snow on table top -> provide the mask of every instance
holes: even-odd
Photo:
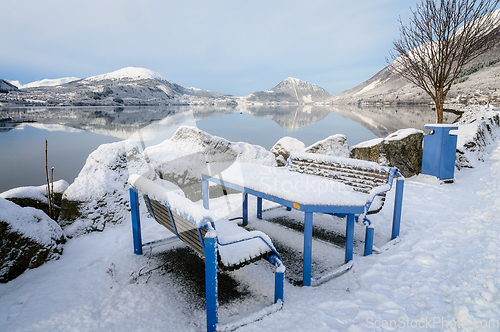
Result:
[[[339,182],[317,176],[312,176],[290,171],[288,168],[278,167],[272,167],[260,165],[244,163],[235,163],[221,171],[211,171],[207,168],[203,173],[212,177],[283,199],[305,205],[351,206],[364,206],[367,200],[367,194],[354,191],[351,187]]]
[[[227,266],[238,265],[243,262],[275,249],[270,238],[265,234],[259,231],[248,231],[240,227],[236,224],[226,219],[218,217],[210,211],[171,190],[164,186],[164,182],[160,183],[152,181],[142,176],[134,174],[130,176],[129,183],[138,190],[161,203],[169,205],[173,211],[200,227],[205,224],[206,218],[210,218],[214,223],[217,234],[219,246],[218,248],[222,263]]]

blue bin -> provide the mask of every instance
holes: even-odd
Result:
[[[441,180],[453,180],[454,176],[457,139],[457,135],[450,134],[450,130],[457,130],[459,126],[447,124],[429,124],[424,126],[427,129],[432,129],[433,133],[424,136],[423,147],[422,168],[421,173],[435,176]]]

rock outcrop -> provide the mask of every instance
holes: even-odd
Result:
[[[14,188],[0,194],[0,197],[4,198],[22,207],[31,207],[42,210],[44,212],[48,215],[50,215],[49,210],[49,206],[47,196],[47,185],[40,186],[34,186]],[[59,180],[50,185],[54,193],[54,202],[53,219],[57,221],[60,211],[62,195],[69,185],[65,180]]]
[[[68,236],[73,236],[94,231],[102,231],[107,224],[116,224],[129,219],[130,208],[128,186],[128,178],[130,174],[147,174],[148,178],[155,180],[155,173],[143,157],[137,144],[132,139],[115,143],[104,144],[90,154],[84,166],[76,179],[63,194],[59,222]]]
[[[225,139],[204,132],[197,128],[188,126],[182,126],[175,133],[173,137],[156,146],[149,147],[143,152],[146,158],[159,173],[161,178],[177,185],[181,188],[189,199],[196,201],[202,198],[201,187],[201,177],[202,171],[208,164],[223,163],[230,164],[236,162],[257,163],[276,167],[275,155],[261,146],[240,142],[231,142]],[[218,195],[215,190],[210,189],[211,195]]]
[[[37,209],[29,207],[23,208],[3,198],[0,198],[0,282],[5,283],[19,276],[26,270],[38,267],[48,260],[57,259],[62,253],[64,244],[66,239],[60,226],[43,212]]]
[[[385,166],[397,167],[406,178],[420,173],[422,162],[423,147],[422,147],[424,132],[420,130],[412,129],[402,129],[384,138],[380,138],[361,143],[351,148],[350,156],[352,158],[373,161]]]

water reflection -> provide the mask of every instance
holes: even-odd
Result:
[[[412,128],[423,129],[425,124],[435,122],[435,112],[428,106],[404,106],[392,108],[372,107],[363,107],[355,105],[308,106],[248,106],[229,107],[183,106],[153,107],[68,107],[46,108],[0,108],[0,132],[13,129],[17,122],[35,121],[46,124],[58,124],[70,127],[112,136],[122,139],[128,138],[140,129],[156,123],[157,127],[174,126],[185,121],[201,121],[227,114],[240,113],[245,113],[272,120],[287,132],[297,131],[304,127],[321,122],[331,114],[337,114],[345,118],[350,119],[371,131],[379,137],[384,137],[393,132],[403,128]],[[457,116],[452,113],[445,113],[445,122],[451,123]]]

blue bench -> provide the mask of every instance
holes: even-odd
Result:
[[[313,154],[292,154],[287,167],[272,167],[253,164],[237,163],[230,165],[212,165],[203,172],[202,179],[203,206],[209,209],[209,181],[243,192],[243,226],[248,224],[248,194],[257,196],[257,218],[262,219],[262,198],[290,208],[305,212],[304,221],[303,284],[303,286],[317,285],[344,271],[352,266],[354,224],[355,220],[360,220],[366,225],[365,254],[370,255],[373,250],[373,225],[367,215],[380,211],[385,200],[384,194],[392,188],[394,177],[399,174],[397,168],[381,166],[372,162]],[[347,218],[346,228],[345,265],[337,270],[316,278],[311,278],[312,250],[312,228],[314,212],[331,214]],[[399,235],[404,181],[397,181],[393,221],[392,240]]]
[[[267,235],[258,231],[250,232],[240,227],[236,223],[218,217],[201,206],[173,192],[169,192],[159,184],[138,175],[131,175],[128,181],[131,185],[130,192],[134,249],[135,254],[142,255],[143,247],[150,244],[143,244],[141,233],[138,192],[142,192],[149,213],[158,223],[164,226],[193,249],[205,259],[206,304],[207,316],[207,331],[214,331],[224,327],[218,326],[218,302],[217,267],[227,270],[235,270],[263,258],[267,259],[270,263],[276,267],[275,276],[274,304],[269,308],[262,309],[261,314],[265,315],[280,309],[283,302],[285,268],[281,262],[281,258]],[[256,320],[262,318],[255,314]],[[232,327],[237,326],[238,323],[232,323]],[[241,325],[249,323],[244,321]]]
[[[323,177],[343,183],[353,188],[353,190],[366,194],[366,201],[363,213],[356,215],[355,220],[362,223],[366,226],[365,245],[364,255],[370,255],[373,251],[373,245],[374,227],[373,223],[369,220],[368,216],[380,212],[384,205],[386,198],[386,193],[392,188],[395,176],[398,176],[395,195],[391,241],[399,236],[401,217],[404,186],[404,178],[397,168],[384,166],[371,162],[361,160],[346,158],[342,158],[318,154],[295,152],[290,155],[287,166],[291,171],[309,175]],[[345,214],[335,214],[340,217],[345,217]]]

